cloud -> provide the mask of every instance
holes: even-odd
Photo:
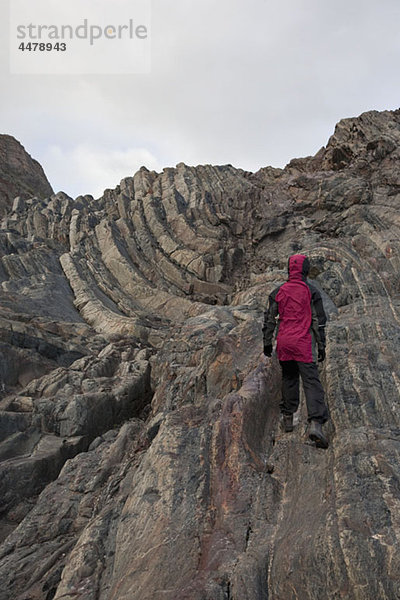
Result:
[[[188,164],[232,164],[252,171],[266,165],[283,166],[292,158],[312,154],[326,143],[339,119],[357,115],[366,110],[399,108],[400,82],[396,75],[400,58],[400,40],[398,33],[400,6],[397,0],[338,0],[333,4],[312,0],[290,0],[280,3],[269,0],[152,0],[151,38],[152,65],[150,74],[99,76],[9,76],[4,61],[0,82],[2,88],[0,130],[18,137],[31,154],[41,162],[53,186],[73,195],[87,192],[96,195],[101,187],[114,187],[123,176],[130,175],[139,163],[158,170],[182,161]],[[118,0],[115,7],[117,22],[119,7],[134,5],[130,0]]]
[[[46,165],[46,173],[50,181],[65,181],[65,172],[74,173],[74,177],[62,191],[73,197],[89,193],[96,197],[100,197],[106,188],[114,188],[122,178],[133,175],[143,164],[150,170],[160,170],[160,166],[154,156],[146,148],[129,148],[125,150],[100,149],[88,144],[81,144],[70,149],[65,149],[56,145],[50,145],[44,155],[44,161]]]

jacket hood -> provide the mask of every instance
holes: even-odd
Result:
[[[299,254],[290,256],[288,263],[288,267],[289,281],[305,281],[309,271],[310,265],[309,260],[306,255]]]

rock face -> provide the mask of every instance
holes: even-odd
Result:
[[[0,236],[0,391],[0,483],[1,493],[0,600],[229,600],[400,599],[400,418],[399,414],[400,268],[400,111],[368,113],[340,122],[328,143],[316,156],[291,161],[285,169],[264,168],[253,174],[227,165],[190,167],[181,164],[157,174],[144,168],[96,201],[88,195],[74,200],[62,193],[16,201],[4,216]],[[286,278],[287,257],[294,252],[307,252],[312,264],[311,278],[321,290],[328,315],[327,358],[321,369],[331,419],[326,428],[331,441],[328,450],[317,449],[307,438],[304,401],[296,417],[294,433],[283,434],[279,426],[280,370],[277,360],[262,357],[261,323],[269,292]]]
[[[12,205],[14,198],[19,197],[26,199],[36,195],[40,198],[45,198],[54,193],[40,164],[29,155],[18,141],[11,136],[0,134],[0,217],[3,216]]]

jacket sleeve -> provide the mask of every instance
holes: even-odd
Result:
[[[322,341],[321,334],[321,329],[319,326],[319,322],[317,313],[315,305],[312,301],[311,303],[312,315],[312,323],[311,327],[318,347],[318,349],[324,348],[325,346],[325,341]]]
[[[263,332],[263,340],[264,346],[273,344],[272,343],[273,336],[276,325],[276,321],[278,314],[278,304],[275,299],[277,291],[276,289],[269,297],[269,302],[268,309],[264,313],[264,322],[262,330]]]
[[[320,293],[318,289],[311,285],[308,285],[311,291],[312,297],[313,319],[314,322],[314,311],[316,320],[315,327],[318,323],[318,333],[319,345],[320,343],[324,348],[326,344],[326,339],[325,330],[327,319],[323,304],[322,298]]]

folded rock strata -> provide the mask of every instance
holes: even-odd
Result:
[[[6,205],[0,232],[0,485],[1,493],[0,600],[197,600],[392,599],[400,597],[400,438],[398,353],[400,336],[399,258],[400,254],[400,111],[371,112],[339,122],[327,145],[313,157],[292,160],[283,170],[266,167],[253,174],[228,165],[191,167],[181,164],[158,173],[143,168],[95,201],[90,195],[72,199],[63,193],[31,196]],[[331,418],[326,428],[331,442],[327,451],[318,449],[307,439],[304,401],[296,417],[294,433],[283,434],[279,426],[280,372],[278,362],[262,357],[261,323],[269,292],[286,278],[287,257],[294,252],[306,252],[312,263],[311,279],[320,288],[329,318],[327,333],[327,360],[320,368]]]

